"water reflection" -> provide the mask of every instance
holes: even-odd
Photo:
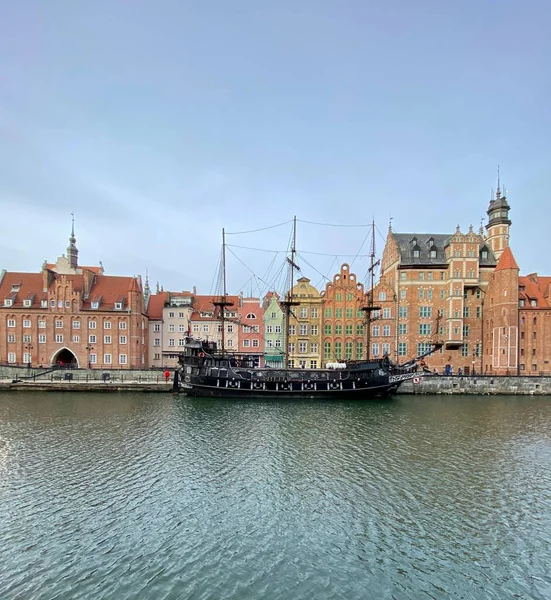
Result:
[[[0,501],[3,511],[0,527],[2,571],[0,575],[0,597],[227,598],[448,598],[550,597],[551,485],[550,403],[544,398],[403,397],[391,402],[238,402],[155,395],[27,395],[0,395]]]

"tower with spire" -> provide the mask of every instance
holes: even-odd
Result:
[[[488,218],[488,223],[486,224],[487,236],[487,241],[498,261],[505,248],[509,247],[509,242],[511,221],[509,217],[509,213],[510,207],[507,201],[505,193],[502,195],[499,169],[498,165],[498,170],[497,189],[494,197],[493,189],[492,194],[487,212]]]
[[[74,213],[75,212],[71,213],[72,219],[72,227],[71,234],[69,240],[69,245],[67,248],[67,258],[69,263],[69,267],[76,270],[78,267],[78,250],[76,246],[76,241],[74,229]]]
[[[144,291],[144,304],[146,311],[149,303],[149,299],[151,295],[151,291],[149,283],[148,275],[148,271],[146,268],[146,273]]]

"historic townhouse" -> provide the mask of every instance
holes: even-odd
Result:
[[[359,283],[355,274],[350,272],[349,264],[343,264],[339,273],[335,275],[332,282],[326,284],[326,290],[322,292],[323,308],[323,330],[322,334],[324,362],[331,362],[343,360],[365,359],[365,334],[364,330],[365,314],[361,309],[366,305],[366,298],[363,284]],[[384,309],[382,314],[386,316]]]
[[[289,324],[289,367],[311,368],[313,369],[321,367],[321,324],[323,299],[320,293],[310,282],[309,278],[301,277],[292,290],[292,297],[298,304],[292,307]]]
[[[143,291],[139,277],[121,277],[104,275],[103,267],[82,267],[78,265],[78,253],[73,227],[67,254],[59,258],[55,264],[45,263],[40,273],[21,273],[1,271],[0,276],[0,362],[12,364],[25,364],[32,367],[58,365],[87,368],[142,368],[147,362],[147,321],[144,311]]]
[[[268,292],[264,298],[262,303],[263,311],[264,349],[264,360],[265,366],[272,367],[282,367],[284,356],[284,342],[285,338],[283,330],[284,324],[284,315],[279,300],[279,295],[275,292]]]
[[[238,351],[247,355],[252,358],[252,361],[255,366],[263,366],[264,362],[263,357],[264,350],[263,323],[264,310],[261,304],[259,298],[241,298],[241,309],[238,315],[238,325],[239,329],[238,342]]]
[[[220,308],[214,304],[219,300],[219,296],[196,295],[193,299],[193,312],[190,319],[191,323],[191,335],[196,339],[213,342],[216,342],[219,349],[222,349],[222,322]],[[239,314],[241,310],[241,297],[237,295],[229,295],[225,298],[233,304],[226,307],[224,314],[225,328],[224,334],[225,350],[231,352],[237,352],[239,345],[238,339],[239,329]]]

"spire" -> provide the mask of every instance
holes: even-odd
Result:
[[[392,233],[393,229],[392,231],[392,222],[393,218],[394,217],[390,216],[389,221],[389,225],[388,232],[391,233]]]
[[[509,269],[519,270],[518,265],[509,246],[507,246],[503,251],[500,256],[495,269],[497,271]]]
[[[71,213],[72,219],[72,225],[71,234],[69,238],[69,245],[67,248],[67,257],[69,262],[69,266],[73,269],[77,269],[78,265],[78,250],[76,246],[76,241],[74,229],[74,212]]]
[[[496,200],[498,200],[499,201],[501,197],[500,180],[500,169],[498,164],[497,171],[497,181]]]
[[[148,271],[146,267],[146,273],[144,291],[144,299],[146,308],[151,294],[150,284],[149,286]]]

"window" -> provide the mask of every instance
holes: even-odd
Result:
[[[243,346],[245,347],[249,347],[250,345],[250,340],[246,339],[244,340],[243,341]]]
[[[259,346],[259,340],[257,339],[253,339],[252,342],[252,346],[258,348]]]
[[[94,309],[98,309],[99,305],[99,302],[95,301],[91,303],[91,308]]]
[[[398,334],[401,335],[407,335],[407,324],[401,323],[398,326]]]
[[[310,369],[317,369],[317,360],[310,360]]]
[[[382,329],[383,335],[383,336],[387,337],[391,335],[390,330],[390,325],[384,325]]]
[[[424,289],[419,289],[418,291],[418,295],[419,299],[423,299],[424,297]]]
[[[308,316],[308,309],[303,307],[301,307],[299,311],[299,318],[307,318]]]
[[[16,361],[16,354],[12,352],[11,352],[9,353],[8,354],[8,363],[15,363]]]
[[[356,329],[356,334],[357,336],[361,336],[364,335],[364,325],[362,324],[357,324]]]
[[[4,305],[5,307],[9,307],[13,305],[12,299],[4,299]]]
[[[160,346],[160,338],[154,338],[154,343],[153,345],[157,347]]]
[[[169,332],[175,332],[175,325],[173,324],[169,324],[168,329]]]
[[[57,328],[63,328],[63,321],[57,320],[56,319],[55,326]]]
[[[400,277],[400,278],[402,281],[406,281],[407,279],[407,273],[405,272],[401,272]]]
[[[173,312],[169,312],[169,318],[173,318],[175,317],[175,313]]]
[[[300,324],[299,327],[299,335],[302,336],[306,336],[308,333],[308,325],[304,324]]]
[[[275,347],[279,347],[278,348],[282,347],[282,340],[278,339],[276,340],[275,341]]]
[[[336,293],[335,296],[335,300],[339,302],[342,301],[342,293]]]
[[[427,275],[427,279],[429,280],[433,280],[433,272],[428,272]]]
[[[73,343],[79,343],[80,339],[80,336],[78,335],[73,335],[72,338]]]
[[[209,331],[209,326],[206,324],[204,324],[202,330],[204,333],[208,333]]]
[[[119,364],[123,365],[127,364],[127,355],[125,354],[120,354],[119,357]]]
[[[537,300],[533,299],[530,301],[530,305],[533,307],[536,307],[537,305]]]
[[[127,337],[125,336],[120,336],[119,339],[119,343],[122,344],[126,344],[127,342]]]
[[[274,328],[274,332],[277,333],[281,333],[282,328],[281,327],[280,325],[275,325]],[[259,329],[258,330],[258,326],[256,326],[252,328],[253,332],[258,333]]]
[[[398,345],[398,356],[407,356],[407,343],[403,342],[399,342]]]
[[[462,357],[466,357],[469,356],[469,346],[467,343],[463,343],[461,347],[461,355]]]
[[[346,318],[353,318],[354,314],[354,309],[352,308],[347,308],[346,311]]]
[[[385,355],[389,355],[390,353],[390,344],[388,343],[383,343],[382,346],[382,354]]]
[[[387,292],[381,291],[378,296],[379,301],[386,301],[387,298],[386,293]]]
[[[353,325],[351,324],[346,324],[345,329],[345,334],[348,335],[353,335]]]
[[[270,333],[269,334],[273,333],[273,326],[271,325],[266,325],[266,333]]]
[[[185,339],[183,338],[179,338],[178,341],[178,346],[183,347],[185,346]]]
[[[380,334],[380,326],[378,325],[374,325],[372,328],[372,333],[373,337],[378,337]]]
[[[298,343],[298,347],[299,353],[306,353],[307,351],[307,342],[301,341]]]
[[[318,308],[311,308],[311,318],[315,318],[314,319],[318,318]]]
[[[310,349],[311,353],[318,353],[319,349],[319,347],[318,343],[311,343]]]
[[[372,356],[374,357],[378,357],[379,355],[379,343],[373,343],[372,346]]]
[[[335,343],[335,356],[337,359],[341,359],[342,357],[342,343],[338,341],[336,342]]]
[[[324,311],[324,317],[327,318],[332,318],[332,309],[330,308],[325,308]]]
[[[111,354],[104,354],[104,364],[111,364],[112,360]]]
[[[342,318],[343,314],[343,309],[341,308],[336,308],[335,311],[335,318]]]
[[[200,330],[200,325],[198,324],[194,324],[193,327],[193,331],[194,333],[198,333]],[[207,330],[208,332],[208,328],[207,326]]]
[[[38,323],[38,328],[41,329],[45,329],[46,327],[46,321],[44,320],[39,320]]]
[[[324,342],[324,358],[326,359],[330,359],[331,357],[331,342]]]
[[[363,342],[357,342],[356,345],[356,357],[358,360],[363,358]]]
[[[160,324],[156,323],[153,326],[153,332],[160,332],[161,328]],[[126,323],[121,322],[120,324],[119,322],[119,328],[122,329],[126,329]],[[124,327],[121,326],[124,325]]]
[[[96,343],[96,335],[89,335],[89,344]]]
[[[407,296],[406,290],[405,289],[401,289],[400,292],[400,298],[401,300],[405,300]]]
[[[427,297],[428,299],[432,299],[433,297],[433,289],[431,288],[430,287],[427,291]]]
[[[327,335],[331,335],[332,331],[332,327],[331,324],[325,324],[324,327],[324,334]]]
[[[399,317],[402,318],[407,318],[408,316],[408,307],[406,306],[400,306],[399,309]]]
[[[169,338],[168,342],[168,346],[173,347],[175,346],[175,339],[173,338]]]
[[[311,335],[313,336],[317,336],[318,334],[318,326],[316,325],[311,325]]]
[[[105,321],[103,325],[104,329],[111,329],[112,327],[112,325],[110,321]]]
[[[289,343],[289,353],[294,353],[295,351],[295,344],[293,343]]]
[[[419,277],[418,277],[420,281],[423,281],[424,279],[424,272],[419,272]]]
[[[295,325],[290,325],[289,328],[289,335],[295,335],[296,333],[296,329]]]
[[[56,343],[63,343],[63,335],[61,334],[57,334],[55,338],[56,339]]]
[[[428,306],[420,306],[419,309],[419,317],[422,318],[428,318],[432,317],[432,307]]]
[[[184,318],[184,314],[183,312],[179,312],[178,314],[179,318]]]
[[[383,308],[382,313],[382,318],[385,319],[390,319],[391,317],[391,308]]]
[[[277,317],[277,313],[276,312],[272,312],[271,314],[271,318],[274,319],[278,318]]]
[[[342,335],[342,324],[336,324],[335,327],[335,335]]]
[[[8,343],[15,343],[16,339],[15,335],[13,334],[8,334]]]
[[[114,308],[115,306],[115,310],[121,310],[122,308],[122,303],[118,302],[116,302]]]
[[[417,355],[419,355],[423,354],[431,349],[431,345],[432,346],[430,342],[419,342],[417,345]]]
[[[463,309],[463,317],[465,318],[469,318],[470,316],[470,307],[466,306]]]
[[[486,250],[482,250],[481,254],[481,258],[484,260],[486,260],[488,257],[488,251]]]
[[[111,344],[111,337],[110,335],[106,335],[105,337],[104,335],[104,343],[107,344]]]
[[[185,332],[185,328],[184,324],[179,324],[178,327],[178,332],[182,333]]]
[[[230,323],[227,327],[227,331],[228,333],[232,333],[233,331],[233,325],[231,324]]]
[[[38,337],[38,343],[46,343],[46,335],[44,334],[39,334]]]
[[[413,257],[415,258],[419,258],[420,256],[420,251],[418,249],[414,249],[413,252]]]
[[[76,320],[75,320],[73,321],[72,322],[72,328],[75,329],[80,329],[80,321]]]
[[[50,302],[50,307],[55,307],[55,300],[52,299]]]
[[[90,321],[89,320],[88,327],[89,325],[89,329],[96,329],[96,321],[92,321],[94,320]]]
[[[47,308],[48,305],[47,300],[42,300],[41,303],[41,307],[43,308]]]
[[[160,360],[160,353],[155,353],[154,356],[154,360]]]
[[[351,342],[346,342],[345,345],[345,359],[347,360],[351,360],[352,358],[353,347],[353,343]]]
[[[423,323],[421,324],[419,324],[419,335],[430,335],[431,333],[431,324],[427,324]]]
[[[470,328],[469,325],[463,325],[463,337],[469,337],[469,332]]]
[[[29,344],[27,343],[31,343],[31,335],[24,335],[23,338],[23,342]]]

